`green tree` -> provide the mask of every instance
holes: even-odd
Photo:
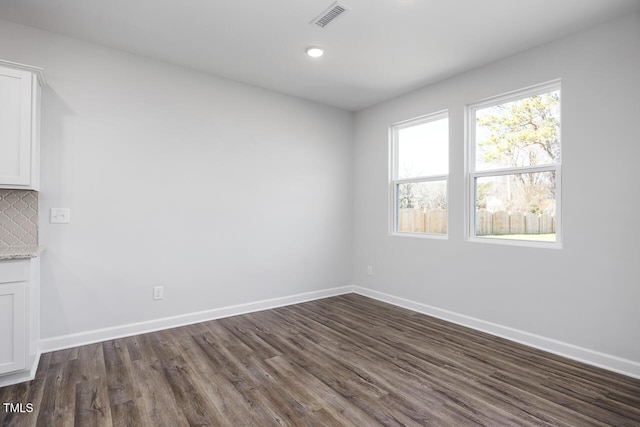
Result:
[[[518,167],[552,163],[558,161],[560,152],[559,131],[559,93],[556,91],[523,99],[489,108],[477,115],[477,125],[485,136],[478,144],[485,164],[490,167]]]
[[[559,162],[560,152],[560,127],[559,108],[560,100],[558,91],[555,91],[491,107],[478,111],[476,117],[476,131],[478,140],[477,165],[479,169],[511,168],[541,165]],[[538,214],[544,210],[545,200],[555,199],[555,174],[551,172],[542,173],[524,173],[511,176],[507,191],[501,190],[501,194],[508,199],[505,207],[517,210],[527,210]],[[483,188],[481,200],[477,201],[480,208],[485,204],[485,199],[489,194],[488,189]]]
[[[446,209],[446,183],[438,181],[436,182],[426,182],[404,183],[399,185],[398,190],[398,204],[399,208],[417,208],[426,210],[437,209]]]

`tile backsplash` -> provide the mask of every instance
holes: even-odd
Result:
[[[38,195],[37,191],[0,189],[0,248],[13,247],[32,246],[38,244]]]

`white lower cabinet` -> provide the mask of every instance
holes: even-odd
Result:
[[[26,311],[25,304],[25,283],[10,283],[8,284],[0,284],[0,374],[24,369],[26,365],[26,350],[25,339],[26,335],[25,322]]]
[[[30,259],[0,260],[0,386],[26,379],[35,371],[39,351],[38,345],[39,337],[39,257]]]

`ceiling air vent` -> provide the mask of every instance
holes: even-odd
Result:
[[[342,5],[337,2],[335,2],[330,6],[312,21],[310,23],[323,28],[339,16],[348,10],[347,6]]]

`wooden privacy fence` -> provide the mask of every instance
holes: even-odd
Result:
[[[399,209],[398,226],[398,230],[402,232],[439,233],[444,235],[447,231],[447,219],[446,210],[442,209],[429,210],[409,208]]]
[[[517,234],[544,234],[555,233],[555,220],[554,216],[547,214],[536,214],[529,212],[514,212],[510,213],[503,211],[492,212],[485,210],[478,210],[476,213],[476,235],[494,235]]]
[[[477,210],[476,215],[476,235],[535,234],[542,234],[555,233],[555,218],[547,213],[539,215],[529,212],[516,212],[510,213],[503,211],[492,212],[485,210]],[[438,233],[443,234],[447,232],[447,219],[446,210],[442,209],[429,210],[410,208],[399,209],[398,224],[398,231],[405,232]]]

